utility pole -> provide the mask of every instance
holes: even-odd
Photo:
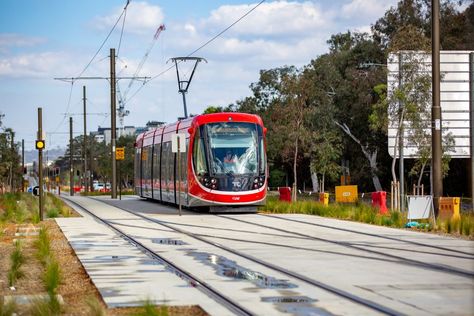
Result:
[[[86,86],[83,86],[83,122],[84,126],[83,145],[83,175],[85,191],[86,195],[88,192],[88,186],[87,167],[87,156],[86,152],[87,148],[87,138],[86,117]]]
[[[23,173],[22,178],[22,192],[24,192],[24,186],[25,188],[24,181],[24,177],[23,179],[24,175],[25,165],[24,161],[25,163],[24,154],[24,139],[22,139],[22,175]]]
[[[117,173],[116,166],[116,89],[115,66],[115,49],[111,47],[110,52],[110,74],[111,96],[111,156],[112,162],[112,179],[111,198],[116,200],[117,196],[117,191],[116,184],[117,186],[116,171]]]
[[[11,192],[14,192],[14,172],[13,174],[14,162],[15,153],[14,142],[14,134],[13,130],[10,131],[11,137],[11,155],[10,174],[10,188]]]
[[[442,163],[441,159],[442,155],[442,145],[441,141],[442,133],[441,107],[440,104],[440,54],[439,33],[440,35],[439,20],[440,11],[439,4],[439,0],[432,0],[432,10],[431,14],[432,20],[432,128],[432,143],[433,189],[434,209],[435,217],[437,217],[439,212],[439,199],[443,194],[442,169]]]
[[[115,147],[116,137],[116,81],[120,79],[140,80],[144,80],[145,83],[151,77],[138,77],[134,76],[130,77],[116,77],[115,70],[115,49],[111,48],[110,51],[110,77],[84,77],[54,78],[56,80],[61,80],[67,82],[73,82],[80,79],[83,80],[101,79],[102,80],[110,80],[111,90],[111,133],[112,173],[112,184],[111,197],[115,199],[117,198],[116,177]]]
[[[474,54],[472,51],[469,55],[469,60],[470,92],[469,96],[470,104],[470,146],[471,168],[471,194],[472,208],[474,211]]]
[[[405,211],[404,184],[404,125],[404,118],[400,119],[399,136],[399,182],[400,186],[399,190],[400,194],[400,211],[403,212]],[[401,52],[400,52],[398,57],[399,61],[399,89],[401,89],[403,84],[403,56]],[[404,104],[400,104],[400,110],[399,108],[400,118],[403,112]]]
[[[43,160],[42,149],[41,147],[38,151],[38,155],[39,183],[39,210],[40,220],[43,221],[44,208],[44,204],[43,197],[44,199],[43,186]],[[39,140],[43,140],[42,121],[42,109],[40,106],[38,109],[38,130],[37,139]]]
[[[70,154],[69,160],[70,164],[70,196],[73,196],[74,194],[74,183],[73,160],[73,121],[72,117],[69,118],[70,134],[70,148],[69,146]]]

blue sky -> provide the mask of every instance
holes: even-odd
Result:
[[[48,147],[65,146],[68,140],[68,116],[73,115],[75,133],[82,133],[82,117],[76,114],[82,113],[82,85],[87,86],[88,112],[99,113],[110,113],[110,89],[107,80],[76,81],[73,85],[52,78],[77,76],[90,60],[105,38],[125,6],[126,0],[99,1],[95,0],[68,1],[60,0],[2,0],[0,6],[0,112],[4,114],[3,125],[15,129],[17,139],[25,139],[27,149],[33,149],[37,126],[37,107],[42,107]],[[207,59],[209,63],[199,65],[187,96],[189,113],[199,114],[209,105],[226,105],[250,95],[249,85],[258,80],[259,70],[288,65],[303,66],[319,55],[327,52],[326,40],[333,34],[350,30],[369,31],[371,25],[391,6],[396,4],[395,0],[324,0],[320,1],[267,1],[218,39],[196,54]],[[164,22],[167,29],[159,37],[149,55],[140,75],[153,77],[168,67],[168,58],[188,54],[229,25],[258,2],[244,1],[195,1],[187,0],[165,1],[132,1],[128,7],[121,47],[117,61],[117,72],[122,76],[132,75],[151,43],[157,27]],[[171,122],[183,114],[182,98],[177,92],[176,75],[174,71],[170,71],[142,87],[135,97],[126,101],[126,108],[131,114],[125,118],[125,125],[143,126],[149,120]],[[109,48],[118,48],[121,22],[83,76],[109,76]],[[91,114],[88,118],[88,130],[97,130],[97,126],[110,127],[110,116]],[[141,83],[134,83],[129,91],[129,97],[140,87]],[[119,82],[122,93],[127,90],[128,82],[124,80]]]

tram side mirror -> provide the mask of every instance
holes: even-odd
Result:
[[[194,130],[193,126],[192,128],[191,126],[189,129],[188,127],[188,132],[189,134],[193,134]]]
[[[264,126],[263,132],[266,137],[267,132],[267,128],[265,127]]]

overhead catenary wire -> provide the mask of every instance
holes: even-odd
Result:
[[[125,6],[117,20],[108,34],[102,43],[99,48],[93,56],[89,62],[85,67],[75,79],[73,79],[73,81],[79,79],[84,73],[86,71],[93,61],[97,56],[102,49],[105,44],[115,29],[117,25],[121,19],[124,15],[130,2],[130,0],[127,0],[127,2]]]
[[[126,4],[117,20],[100,46],[93,56],[87,64],[79,74],[79,75],[74,78],[71,78],[71,86],[69,94],[65,113],[60,123],[56,127],[52,133],[56,132],[61,127],[62,127],[69,112],[74,83],[77,79],[81,79],[81,77],[90,66],[93,62],[115,29],[124,14],[126,15],[126,13],[130,0],[127,0]],[[120,38],[119,47],[122,39],[123,29],[125,21],[125,17],[122,27],[122,30]],[[105,59],[104,57],[101,61]]]
[[[237,19],[227,27],[210,39],[203,44],[187,55],[185,57],[189,57],[193,55],[211,43],[227,31],[246,17],[267,0],[262,0],[254,6],[244,14]],[[160,77],[175,67],[175,65],[172,65],[156,75],[149,80],[144,82],[127,101],[129,102],[132,99],[137,95],[146,84],[154,80],[155,79]]]
[[[123,18],[121,31],[119,41],[117,52],[117,54],[118,56],[120,51],[122,40],[125,24],[127,12],[127,8],[130,0],[128,0],[126,5],[124,9],[124,18]]]

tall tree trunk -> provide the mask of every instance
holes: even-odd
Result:
[[[296,202],[297,200],[297,165],[298,147],[298,137],[297,135],[295,142],[295,150],[293,167],[294,177],[293,188],[292,201]]]
[[[322,176],[322,181],[321,179],[322,187],[321,192],[325,193],[323,192],[325,192],[325,173],[323,173]]]
[[[319,192],[319,185],[318,176],[316,172],[311,172],[311,178],[313,189],[313,193],[315,193]]]
[[[397,132],[395,138],[394,152],[394,156],[392,160],[392,170],[391,168],[392,174],[393,182],[396,182],[397,180],[396,174],[395,172],[395,168],[397,157],[397,147],[398,149],[398,156],[400,156],[399,140],[399,135],[401,131],[401,127],[403,123],[405,112],[406,111],[405,108],[403,108],[400,117],[399,124],[397,130]]]
[[[372,180],[376,191],[382,191],[383,189],[377,174],[378,169],[377,164],[377,148],[373,152],[369,152],[368,145],[362,145],[359,139],[354,136],[351,132],[349,128],[346,124],[341,124],[335,121],[333,122],[342,129],[342,131],[352,138],[360,147],[365,157],[368,159],[371,172]]]
[[[427,162],[424,162],[422,165],[422,166],[418,179],[417,184],[418,188],[421,184],[423,173],[426,166]]]

